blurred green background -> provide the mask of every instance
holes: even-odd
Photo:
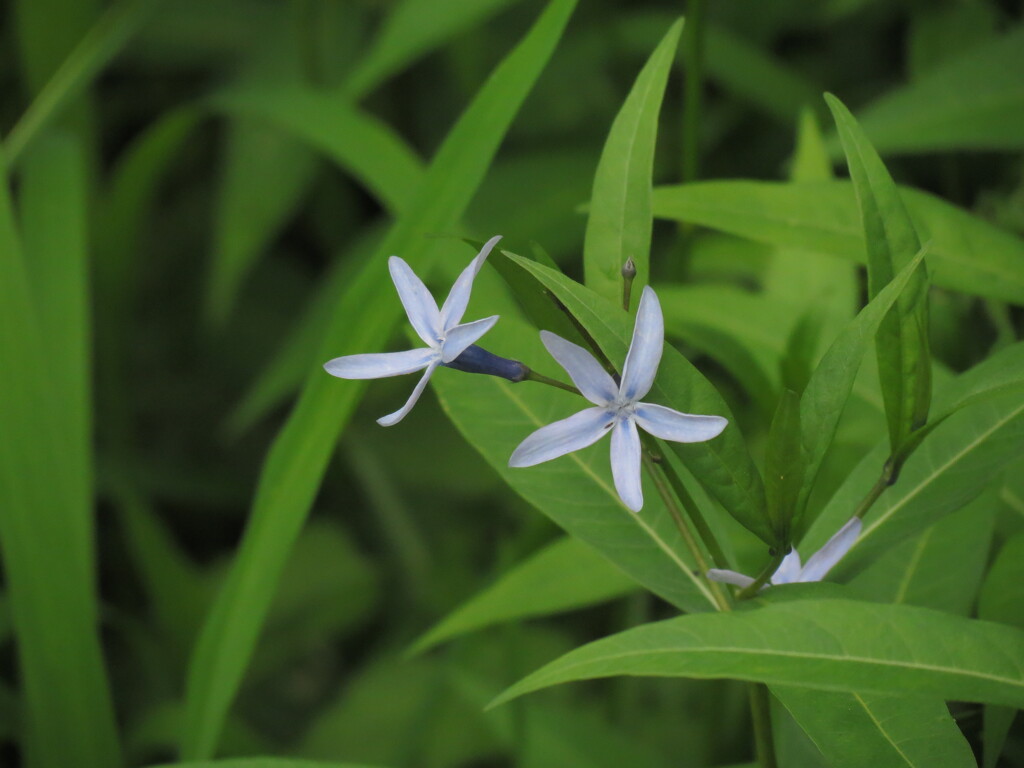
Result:
[[[352,279],[464,107],[544,8],[533,0],[177,0],[109,6],[99,0],[10,0],[3,9],[0,118],[11,154],[11,129],[83,37],[100,48],[121,34],[126,41],[91,84],[67,102],[12,166],[21,204],[32,189],[88,234],[91,293],[97,556],[103,647],[128,764],[172,761],[182,728],[186,669],[196,637],[240,541],[265,457],[315,359],[333,296]],[[491,627],[414,658],[403,657],[412,643],[452,609],[560,535],[553,525],[512,493],[453,428],[429,392],[403,424],[385,431],[373,421],[405,400],[411,379],[373,382],[344,432],[285,572],[221,742],[220,754],[279,754],[398,767],[727,765],[751,760],[744,688],[724,683],[616,680],[556,689],[484,714],[482,707],[504,686],[576,644],[672,611],[614,578],[595,588],[591,606],[564,615]],[[830,126],[821,92],[834,91],[858,114],[898,181],[927,190],[1018,234],[1024,233],[1024,107],[1020,2],[873,0],[679,2],[582,0],[463,217],[464,229],[422,232],[424,238],[446,238],[460,265],[473,254],[457,237],[505,234],[505,246],[525,251],[538,244],[572,275],[579,276],[586,200],[607,131],[643,62],[678,15],[691,13],[662,113],[655,169],[656,182],[723,178],[786,179],[801,118]],[[738,238],[655,222],[653,281],[760,290],[771,249]],[[933,295],[933,347],[952,371],[969,367],[1022,320],[1004,306],[942,291]],[[918,112],[919,86],[951,67],[963,71],[951,102],[988,87],[1001,94],[1002,118],[956,132],[899,119]],[[714,337],[697,329],[675,341],[726,394],[750,435],[763,437],[768,413],[756,390],[714,354]],[[0,765],[22,765],[18,664],[5,602],[1,602]],[[83,154],[80,189],[21,178],[48,145],[71,138]],[[350,148],[352,103],[369,118],[392,162],[383,174]],[[885,427],[878,411],[847,418],[839,471],[863,454]],[[703,28],[700,78],[693,66],[695,24]],[[976,740],[977,711],[965,710],[960,725]],[[439,275],[427,282],[442,296],[450,278]],[[699,162],[684,162],[690,136]],[[1007,754],[1024,750],[1018,733]]]

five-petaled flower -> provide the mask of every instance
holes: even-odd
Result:
[[[361,354],[338,357],[324,364],[325,370],[332,375],[347,379],[368,379],[395,376],[426,369],[405,405],[397,411],[377,420],[382,426],[391,426],[402,420],[416,403],[437,366],[450,363],[495,325],[498,315],[460,325],[469,302],[473,281],[491,251],[502,236],[496,236],[487,241],[478,254],[459,276],[440,310],[431,294],[406,262],[397,256],[391,256],[388,263],[391,276],[410,322],[418,335],[428,347],[399,352]]]
[[[569,375],[583,396],[596,406],[541,428],[530,435],[516,448],[509,461],[509,467],[529,467],[589,446],[611,430],[611,467],[616,489],[624,504],[637,513],[643,506],[641,479],[641,444],[637,426],[656,437],[677,442],[699,442],[709,440],[720,434],[728,422],[721,416],[685,414],[660,405],[641,402],[653,385],[663,351],[664,327],[661,308],[654,290],[645,286],[638,310],[632,341],[622,370],[621,383],[617,384],[590,352],[548,331],[541,331],[541,338],[548,351]]]
[[[795,548],[787,554],[769,581],[767,585],[822,581],[827,574],[847,553],[855,543],[861,530],[862,524],[860,517],[855,517],[850,520],[819,550],[810,557],[805,565],[801,566],[801,559]],[[755,579],[731,570],[710,569],[706,574],[709,579],[745,588],[754,583]]]

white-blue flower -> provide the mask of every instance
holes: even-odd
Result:
[[[802,566],[800,556],[795,548],[784,558],[769,581],[768,585],[821,581],[834,566],[843,558],[856,542],[862,527],[861,518],[855,517],[849,521],[819,550],[810,557],[806,564]],[[745,588],[754,583],[755,579],[732,570],[712,569],[707,572],[708,579]]]
[[[402,420],[416,403],[437,366],[451,362],[493,327],[499,316],[494,316],[464,324],[460,324],[469,303],[473,280],[501,236],[495,236],[489,240],[457,279],[442,307],[438,309],[436,302],[423,283],[404,260],[392,255],[388,263],[391,276],[410,322],[427,347],[400,352],[360,354],[335,358],[324,364],[325,370],[332,375],[347,379],[367,379],[389,377],[425,370],[422,376],[402,409],[376,420],[383,426],[391,426]]]
[[[653,385],[663,351],[664,327],[662,312],[655,292],[649,286],[644,288],[638,311],[631,344],[622,371],[621,384],[617,384],[592,355],[582,348],[550,332],[542,331],[541,338],[548,351],[569,375],[583,396],[595,405],[570,417],[543,427],[530,435],[515,449],[509,461],[510,468],[532,466],[589,446],[611,430],[611,467],[616,489],[623,503],[637,513],[643,506],[641,479],[641,444],[637,426],[656,437],[677,442],[699,442],[709,440],[720,434],[728,422],[721,416],[685,414],[660,405],[641,402]]]

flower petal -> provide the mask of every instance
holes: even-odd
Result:
[[[804,582],[821,581],[827,574],[847,553],[855,543],[861,531],[862,523],[859,517],[854,517],[843,526],[823,547],[810,557],[800,574],[799,581]]]
[[[624,504],[633,512],[639,512],[643,505],[643,499],[641,477],[641,445],[636,426],[631,419],[619,419],[614,426],[611,443],[611,466],[616,489]]]
[[[771,584],[775,585],[792,583],[800,580],[801,566],[801,560],[799,554],[795,548],[786,555],[770,579]]]
[[[381,418],[377,419],[378,424],[385,427],[394,425],[401,421],[410,411],[420,397],[426,385],[438,364],[435,360],[430,363],[405,404],[397,411]]]
[[[667,407],[648,403],[638,403],[634,413],[634,417],[638,425],[647,432],[659,438],[677,442],[691,443],[709,440],[720,434],[728,423],[727,419],[719,416],[686,414]]]
[[[706,574],[707,578],[713,581],[734,585],[741,588],[745,588],[754,583],[755,579],[735,571],[722,569],[709,569]]]
[[[498,235],[487,241],[476,256],[462,272],[454,284],[440,311],[440,322],[443,329],[451,329],[460,323],[469,303],[473,281],[482,267],[485,260],[502,236]]]
[[[595,405],[603,406],[609,404],[615,399],[618,389],[614,380],[587,350],[548,331],[540,331],[541,339],[550,354],[565,370],[583,395]]]
[[[442,328],[436,303],[434,299],[423,283],[404,260],[397,256],[391,256],[388,263],[391,276],[409,320],[416,332],[424,342],[430,346],[436,346],[442,334]]]
[[[433,349],[423,348],[398,352],[361,354],[339,357],[326,362],[323,367],[331,375],[346,379],[365,379],[382,378],[406,374],[420,370],[428,366],[438,353]]]
[[[509,467],[529,467],[586,447],[594,443],[611,429],[615,417],[602,408],[589,408],[564,419],[545,426],[532,433],[516,448],[509,460]]]
[[[651,287],[645,285],[638,310],[631,344],[623,368],[620,392],[624,399],[634,402],[641,399],[649,392],[655,378],[663,351],[664,335],[664,327],[662,311],[657,296]]]
[[[456,326],[447,331],[441,352],[442,363],[446,364],[457,358],[466,349],[473,344],[493,327],[500,317],[496,315],[491,317]]]

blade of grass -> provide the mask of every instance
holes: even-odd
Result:
[[[341,382],[326,376],[318,366],[311,371],[296,406],[272,446],[262,472],[241,549],[203,629],[190,664],[186,695],[186,718],[181,751],[186,760],[213,755],[230,705],[237,691],[266,616],[278,577],[312,504],[337,436],[364,391],[363,382]],[[454,227],[472,197],[514,117],[552,53],[575,6],[575,0],[552,0],[528,34],[495,70],[438,151],[412,204],[391,230],[379,250],[341,296],[322,346],[323,357],[382,348],[399,317],[398,301],[385,302],[384,291],[390,292],[383,269],[387,255],[398,252],[423,274],[447,243],[424,239],[424,233]]]
[[[66,103],[74,99],[119,52],[160,0],[126,0],[110,7],[75,47],[32,102],[4,140],[7,163],[13,168],[22,153],[41,130],[61,109]]]
[[[69,448],[64,446],[64,418],[70,406],[54,405],[62,386],[50,376],[50,347],[45,347],[7,191],[6,174],[0,159],[0,178],[6,179],[0,190],[0,371],[0,493],[0,542],[16,637],[27,724],[26,750],[34,765],[44,768],[78,767],[107,768],[120,764],[118,739],[99,640],[97,599],[88,549],[91,545],[84,524],[91,501],[71,479],[76,470],[65,461]],[[66,181],[71,190],[84,186],[84,170],[77,168],[79,182]],[[85,283],[79,280],[74,288],[83,293]],[[75,203],[84,207],[84,198]]]

